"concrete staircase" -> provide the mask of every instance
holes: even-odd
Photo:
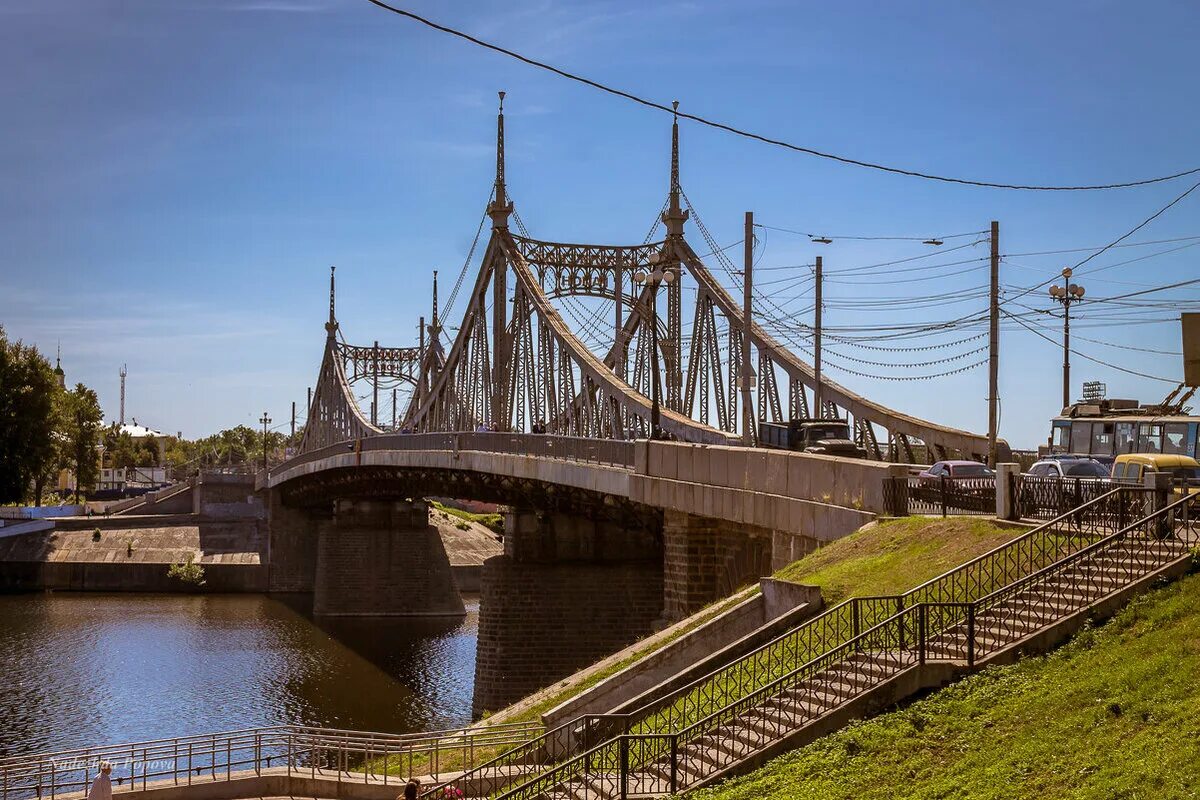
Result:
[[[1194,520],[1200,510],[1200,494],[1167,503],[1167,496],[1123,486],[900,596],[850,599],[737,661],[628,715],[592,715],[576,722],[573,745],[562,746],[563,728],[488,763],[527,765],[507,780],[489,781],[493,797],[570,800],[652,797],[694,789],[755,768],[769,759],[925,689],[933,688],[989,664],[1011,662],[1026,652],[1042,652],[1069,637],[1088,620],[1106,616],[1159,579],[1181,576],[1191,566],[1191,549],[1200,539],[1200,529]]]

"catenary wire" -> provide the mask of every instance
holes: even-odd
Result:
[[[528,65],[652,109],[674,114],[702,125],[742,137],[789,150],[845,164],[904,176],[945,183],[987,188],[1029,191],[1090,191],[1120,189],[1160,183],[1199,173],[1200,167],[1195,167],[1170,174],[1131,181],[1073,185],[1044,185],[994,182],[940,175],[886,165],[826,152],[755,133],[697,115],[678,111],[666,105],[567,71],[481,39],[380,0],[366,0],[378,8],[412,20],[433,29],[462,39],[478,46],[517,60]]]

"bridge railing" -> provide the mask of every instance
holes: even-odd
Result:
[[[629,468],[633,467],[635,442],[626,440],[606,440],[545,434],[512,433],[479,431],[469,432],[386,434],[342,442],[302,454],[270,470],[268,474],[274,475],[283,470],[333,456],[351,453],[379,451],[423,451],[456,452],[472,451],[519,455]]]
[[[116,792],[167,786],[187,786],[272,774],[335,778],[340,781],[402,786],[411,774],[435,777],[447,771],[469,770],[500,748],[511,748],[541,734],[543,728],[535,723],[517,723],[480,728],[401,734],[374,733],[298,726],[275,726],[0,758],[0,800],[75,798],[85,794],[102,761],[112,765],[111,780]]]

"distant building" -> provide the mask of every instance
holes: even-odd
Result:
[[[139,424],[134,417],[131,424],[121,424],[118,428],[118,433],[126,433],[136,440],[143,440],[149,437],[157,442],[169,435],[162,432]]]

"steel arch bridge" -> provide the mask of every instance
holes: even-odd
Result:
[[[684,228],[690,212],[681,206],[678,121],[672,127],[669,195],[661,216],[666,238],[635,245],[570,244],[528,237],[506,190],[503,99],[501,92],[494,192],[486,211],[492,229],[456,336],[444,348],[438,315],[435,273],[433,316],[417,347],[353,346],[340,341],[332,271],[326,345],[298,454],[340,443],[389,433],[377,420],[378,398],[364,415],[351,386],[357,380],[405,382],[413,389],[397,429],[419,433],[490,430],[608,439],[646,438],[651,434],[653,365],[658,362],[661,396],[660,430],[681,442],[741,445],[739,375],[745,323],[741,305],[722,285],[686,239]],[[778,422],[800,416],[848,418],[858,442],[873,459],[911,463],[956,455],[984,459],[988,449],[987,437],[903,414],[822,377],[820,410],[812,406],[817,380],[812,366],[751,319],[749,336],[758,376],[754,418]],[[587,297],[611,319],[611,343],[600,353],[585,341],[586,332],[568,324],[554,301]],[[671,270],[682,278],[665,286],[666,314],[651,314],[652,288],[634,283],[635,271]],[[694,293],[691,333],[685,337],[682,323],[685,286]],[[658,332],[651,331],[649,319],[657,319]],[[656,339],[660,358],[650,357]],[[514,217],[520,234],[509,229]]]

